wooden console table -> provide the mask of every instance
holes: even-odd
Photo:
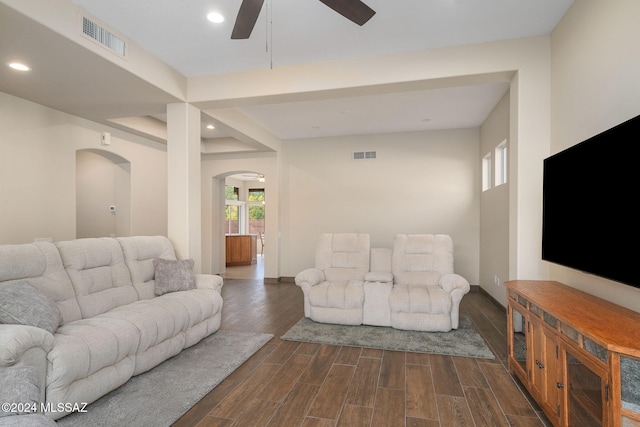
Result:
[[[640,313],[625,308],[557,282],[516,280],[505,282],[507,289],[509,370],[519,378],[536,400],[554,426],[585,426],[640,427]]]
[[[257,263],[257,235],[252,234],[250,235],[226,235],[226,266],[232,266],[251,265]]]

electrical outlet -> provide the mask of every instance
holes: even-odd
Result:
[[[498,286],[501,286],[502,282],[500,277],[496,274],[494,274],[494,284]]]

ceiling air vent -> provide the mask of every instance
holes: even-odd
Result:
[[[82,31],[84,35],[122,57],[125,57],[126,49],[126,41],[117,36],[99,24],[84,16],[82,18]]]
[[[353,160],[376,159],[376,151],[363,151],[361,152],[353,152]]]

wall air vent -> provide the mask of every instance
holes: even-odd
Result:
[[[376,159],[376,151],[363,151],[361,152],[353,152],[353,157],[352,155],[353,160],[375,159]]]
[[[126,41],[116,35],[91,19],[84,16],[82,18],[82,33],[87,37],[122,57],[126,57]]]

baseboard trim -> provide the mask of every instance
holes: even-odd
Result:
[[[265,284],[269,284],[288,283],[295,283],[295,277],[291,277],[283,276],[284,277],[274,278],[269,278],[265,277],[263,280]]]
[[[486,291],[481,287],[479,287],[479,291],[499,310],[503,313],[506,314],[507,310],[506,309],[502,304]]]

